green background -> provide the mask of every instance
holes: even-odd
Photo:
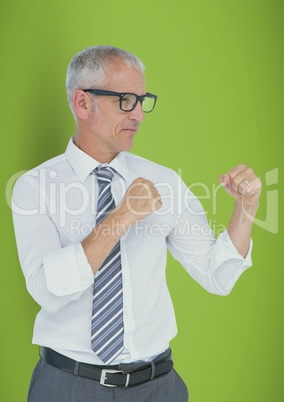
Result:
[[[282,163],[282,2],[278,0],[235,0],[115,1],[22,1],[2,2],[0,10],[1,92],[1,261],[1,325],[0,400],[4,402],[20,402],[25,400],[31,374],[38,357],[38,347],[31,345],[33,321],[39,308],[27,292],[17,256],[10,211],[4,196],[5,187],[11,176],[20,171],[28,169],[64,151],[69,138],[75,132],[75,124],[67,104],[65,92],[65,72],[70,58],[82,48],[96,44],[112,44],[137,54],[146,66],[147,91],[160,95],[155,112],[147,116],[137,136],[133,152],[179,171],[187,184],[202,183],[211,191],[219,176],[240,162],[250,165],[265,183],[265,173],[279,167],[280,182]],[[281,233],[271,233],[255,225],[254,232],[253,267],[242,276],[229,296],[224,298],[208,294],[169,256],[168,281],[175,306],[179,333],[172,343],[176,368],[186,382],[193,402],[282,402],[282,309],[282,252]],[[212,197],[202,200],[210,221],[217,230],[228,222],[234,202],[221,190],[217,194],[215,211]],[[266,220],[266,193],[273,189],[279,192],[279,201],[282,205],[280,186],[275,184],[264,189],[258,219]],[[204,196],[204,190],[197,184],[193,190],[200,196]],[[278,212],[275,207],[273,212],[276,217]]]

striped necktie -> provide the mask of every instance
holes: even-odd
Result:
[[[124,332],[123,319],[122,275],[121,267],[120,242],[118,242],[107,257],[100,268],[96,275],[93,287],[93,301],[91,331],[91,346],[93,350],[102,361],[108,365],[116,358],[123,349],[123,336]],[[99,187],[99,193],[97,203],[97,207],[96,226],[115,208],[115,203],[111,191],[111,184],[114,173],[113,168],[106,166],[104,167],[100,166],[93,171],[97,176]]]

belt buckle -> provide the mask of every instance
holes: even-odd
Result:
[[[114,373],[121,373],[126,374],[126,382],[125,387],[128,387],[129,380],[130,374],[126,372],[121,370],[103,369],[101,371],[100,384],[107,387],[118,387],[118,385],[108,384],[105,383],[106,379],[107,381],[107,376],[105,376],[109,373],[113,374]]]

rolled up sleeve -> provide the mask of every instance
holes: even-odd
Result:
[[[227,295],[232,289],[238,279],[244,271],[252,265],[251,255],[252,247],[252,240],[250,240],[250,245],[248,253],[245,258],[238,253],[228,234],[227,230],[223,231],[216,240],[207,220],[206,215],[200,202],[191,192],[190,194],[190,202],[184,207],[184,211],[176,220],[175,227],[171,232],[167,239],[168,248],[175,259],[177,259],[192,277],[196,281],[209,292],[221,295]],[[188,189],[183,191],[189,191]]]
[[[43,264],[46,280],[48,290],[58,296],[70,295],[79,291],[83,291],[93,283],[94,276],[84,252],[81,243],[77,243],[77,244],[65,247],[43,256]]]
[[[54,223],[48,213],[45,200],[33,175],[27,175],[20,177],[16,183],[13,190],[13,218],[17,245],[20,262],[25,277],[28,290],[37,303],[44,309],[51,311],[56,311],[71,301],[79,298],[82,293],[93,284],[94,276],[83,249],[81,243],[77,242],[63,247],[59,233]]]

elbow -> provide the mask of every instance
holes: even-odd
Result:
[[[27,289],[29,293],[35,301],[41,308],[42,309],[49,313],[56,313],[61,309],[62,305],[63,304],[59,302],[59,298],[49,292],[43,296],[43,294],[39,294],[39,292],[35,291],[32,287],[28,286],[27,285]]]
[[[219,281],[216,281],[216,278],[213,276],[211,276],[209,282],[208,280],[209,285],[207,289],[206,290],[215,295],[222,296],[227,296],[231,293],[233,286],[228,286],[228,284],[224,284]]]
[[[230,290],[224,289],[222,290],[218,290],[217,292],[217,290],[213,292],[210,293],[212,293],[219,296],[228,296],[231,292],[231,288]]]
[[[61,297],[57,296],[49,291],[44,280],[42,280],[42,277],[36,277],[35,275],[31,275],[26,281],[27,290],[32,297],[35,301],[41,308],[49,313],[56,313],[67,303],[66,297]]]

